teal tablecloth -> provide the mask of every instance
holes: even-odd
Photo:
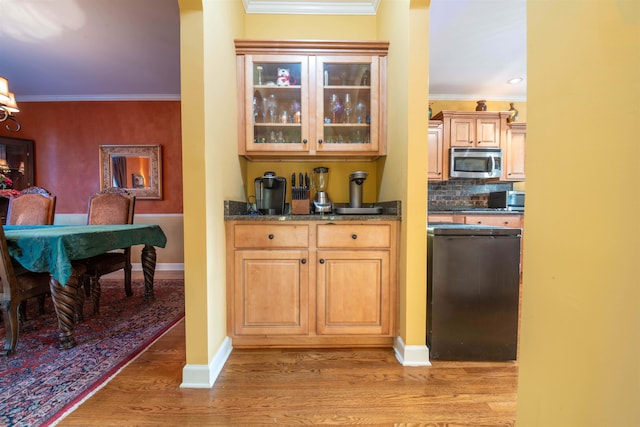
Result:
[[[167,239],[161,228],[157,225],[132,224],[134,225],[88,225],[12,226],[3,226],[10,255],[28,270],[38,272],[48,272],[64,286],[72,274],[72,266],[71,261],[82,259],[101,254],[109,251],[143,244],[156,247],[165,247]]]

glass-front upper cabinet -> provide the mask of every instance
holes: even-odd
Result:
[[[239,154],[249,158],[303,158],[311,156],[376,158],[386,153],[386,64],[387,42],[337,42],[236,40],[240,119]]]
[[[247,151],[267,152],[278,151],[304,152],[309,149],[308,139],[309,109],[308,58],[304,56],[270,55],[247,55],[245,69],[246,73],[245,80],[247,82],[244,105],[245,123],[251,124],[246,127],[247,134],[245,138]]]
[[[317,70],[322,71],[317,85],[316,110],[321,113],[322,120],[318,120],[316,133],[319,137],[317,148],[318,152],[336,151],[341,152],[378,152],[380,114],[379,97],[379,70],[377,57],[317,57]]]

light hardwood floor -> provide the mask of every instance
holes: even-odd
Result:
[[[102,389],[59,423],[60,426],[151,426],[292,425],[311,424],[400,426],[417,425],[437,427],[470,426],[514,426],[518,369],[516,362],[485,363],[481,362],[450,362],[434,361],[431,367],[402,367],[395,358],[392,349],[297,350],[285,349],[257,350],[234,350],[213,387],[209,389],[180,389],[182,369],[185,363],[185,346],[184,321],[182,321],[127,367]]]

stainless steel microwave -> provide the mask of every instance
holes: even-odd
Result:
[[[502,149],[498,148],[474,148],[452,147],[450,150],[450,177],[455,178],[476,178],[481,179],[500,178],[502,173]]]

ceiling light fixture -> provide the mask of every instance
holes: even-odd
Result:
[[[11,92],[9,92],[8,85],[8,80],[5,78],[0,76],[0,123],[9,120],[15,124],[12,127],[8,122],[5,126],[6,129],[13,132],[17,132],[21,129],[21,125],[13,115],[15,113],[19,112],[15,98],[15,95]]]
[[[524,79],[520,77],[516,77],[508,80],[507,83],[514,85],[522,82],[523,80]]]

